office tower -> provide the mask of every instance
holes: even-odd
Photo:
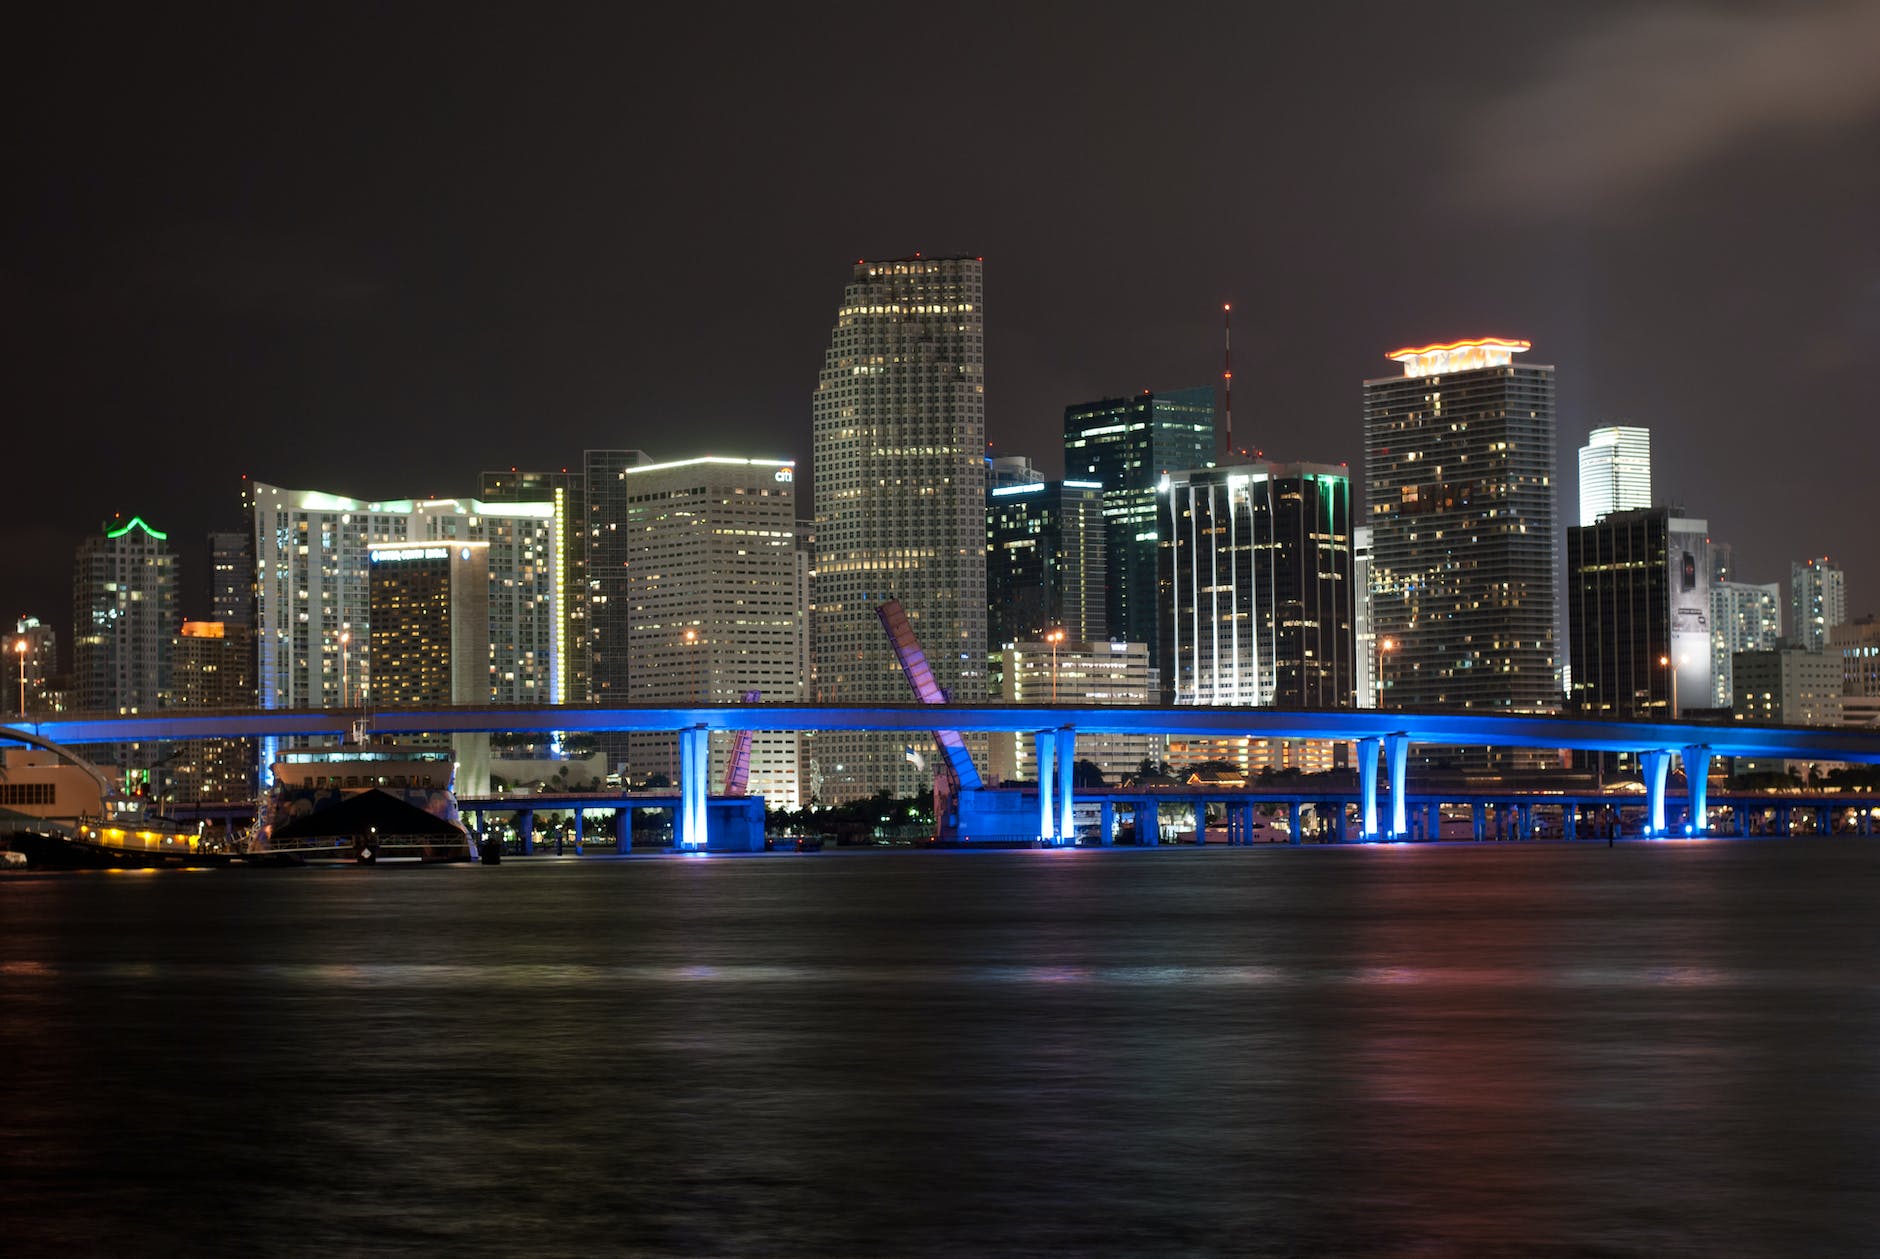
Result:
[[[794,465],[788,461],[710,456],[635,467],[625,472],[626,506],[619,530],[626,539],[629,702],[668,706],[739,705],[754,691],[762,703],[801,703],[805,697],[801,661]],[[798,736],[792,732],[759,732],[753,738],[748,790],[781,807],[797,807]],[[629,771],[639,780],[655,773],[677,780],[677,738],[661,735],[633,735],[629,741]],[[712,790],[722,782],[732,738],[712,740]]]
[[[815,649],[819,698],[830,703],[905,702],[908,685],[875,614],[889,598],[902,602],[940,686],[957,702],[978,703],[986,697],[985,432],[983,267],[977,258],[914,258],[855,263],[832,329],[813,405],[816,534]],[[900,795],[927,791],[932,782],[904,758],[905,739],[898,735],[829,734],[817,736],[813,753],[825,800],[843,801],[886,789]]]
[[[1157,600],[1159,535],[1157,492],[1162,474],[1208,467],[1216,460],[1214,387],[1207,386],[1071,405],[1065,409],[1065,476],[1100,483],[1105,492],[1107,591],[1105,620],[1110,638],[1149,644],[1151,666],[1168,673],[1160,643],[1161,621]]]
[[[1158,703],[1158,682],[1148,663],[1146,644],[1068,639],[1058,642],[1035,640],[1009,643],[993,653],[1001,683],[998,700],[1009,705],[1144,705]],[[1162,761],[1167,740],[1161,735],[1080,733],[1076,738],[1075,759],[1095,763],[1110,784],[1136,772],[1144,760]],[[989,766],[992,781],[1036,781],[1036,744],[1030,734],[996,734],[990,737]]]
[[[244,624],[184,621],[172,642],[172,707],[179,709],[218,709],[251,708],[255,705],[253,629]],[[167,797],[180,802],[252,801],[257,792],[257,745],[254,739],[233,738],[183,741],[170,745]]]
[[[36,616],[18,618],[15,631],[6,640],[4,688],[0,689],[6,700],[0,706],[0,711],[20,715],[53,712],[48,686],[57,673],[57,636],[54,627],[43,624]]]
[[[1161,585],[1167,667],[1161,672],[1164,699],[1175,704],[1345,708],[1354,705],[1353,591],[1349,477],[1342,467],[1308,463],[1236,464],[1171,473],[1167,479],[1158,531],[1164,539]]]
[[[642,450],[586,450],[583,463],[583,480],[586,497],[586,545],[588,668],[588,699],[596,704],[622,703],[628,686],[628,656],[626,648],[630,618],[626,593],[627,541],[620,528],[626,512],[625,471],[652,462]],[[625,736],[602,735],[600,741],[615,767],[625,758]]]
[[[252,531],[211,532],[208,536],[211,571],[211,604],[214,623],[253,628],[255,572]]]
[[[1811,650],[1826,650],[1832,628],[1847,621],[1845,578],[1840,566],[1825,556],[1791,565],[1790,616],[1791,633],[1795,641]]]
[[[1652,507],[1650,430],[1644,427],[1609,426],[1592,429],[1587,445],[1578,449],[1580,526],[1592,526],[1604,514]]]
[[[1733,659],[1737,653],[1773,649],[1782,637],[1779,583],[1755,584],[1715,579],[1717,571],[1728,572],[1728,565],[1713,562],[1710,599],[1713,687],[1713,707],[1730,709],[1734,700]]]
[[[1374,630],[1371,590],[1372,550],[1372,530],[1364,525],[1352,529],[1353,623],[1355,646],[1353,657],[1356,703],[1359,708],[1376,708],[1380,706],[1377,690],[1378,660],[1381,644]]]
[[[1105,637],[1105,533],[1102,488],[1096,482],[1072,481],[1033,482],[1001,486],[990,491],[987,510],[987,577],[989,641],[995,651],[1006,643],[1039,638],[1049,629],[1062,629],[1068,638],[1089,642]]]
[[[1880,620],[1869,615],[1835,626],[1830,632],[1830,652],[1840,657],[1844,698],[1880,699]]]
[[[165,535],[135,516],[128,521],[116,518],[78,547],[74,580],[74,685],[79,709],[86,712],[145,713],[167,704],[171,680],[171,642],[175,624],[179,623],[176,562]]]
[[[418,708],[488,702],[490,696],[491,544],[458,539],[440,545],[436,540],[381,544],[369,550],[368,609],[371,707]],[[457,766],[455,784],[459,794],[477,795],[489,792],[489,735],[461,734],[434,740],[452,746]]]
[[[1555,576],[1558,552],[1554,483],[1554,368],[1515,364],[1513,355],[1529,349],[1525,341],[1487,338],[1394,351],[1386,357],[1401,364],[1403,374],[1364,382],[1367,521],[1373,529],[1374,631],[1396,645],[1382,656],[1385,694],[1390,708],[1541,712],[1558,708]]]
[[[1713,705],[1710,568],[1706,547],[1707,523],[1662,507],[1603,514],[1594,525],[1568,527],[1567,551],[1572,707],[1582,715],[1607,718],[1665,718]]]
[[[564,664],[563,702],[579,703],[588,700],[589,659],[588,622],[588,579],[589,523],[584,474],[564,469],[558,472],[520,471],[512,468],[508,471],[486,471],[481,476],[480,499],[492,503],[553,503],[557,525],[553,581],[558,618],[553,631],[555,654]]]
[[[370,552],[375,548],[408,542],[487,543],[490,622],[484,628],[489,645],[482,702],[519,703],[564,702],[567,692],[566,656],[558,644],[557,540],[565,530],[555,502],[487,503],[473,499],[363,501],[315,491],[291,490],[260,483],[253,486],[257,556],[257,685],[262,708],[331,707],[375,698],[373,670],[369,608]]]
[[[1843,668],[1840,656],[1790,643],[1769,650],[1742,652],[1734,656],[1732,710],[1736,719],[1758,724],[1799,725],[1838,725],[1841,721]]]

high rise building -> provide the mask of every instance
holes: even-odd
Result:
[[[1802,725],[1836,725],[1841,724],[1842,662],[1839,656],[1787,643],[1770,650],[1738,653],[1733,660],[1733,712],[1736,719],[1757,724]]]
[[[908,685],[875,614],[878,605],[898,598],[923,644],[937,683],[960,703],[986,698],[985,439],[983,263],[976,258],[915,258],[856,262],[832,329],[813,407],[816,532],[815,650],[818,692],[825,702],[868,703],[906,700]],[[896,735],[831,734],[817,736],[813,752],[824,798],[839,802],[886,789],[905,796],[932,785],[904,756],[905,740]]]
[[[987,510],[987,581],[990,642],[995,651],[1007,643],[1040,638],[1045,631],[1060,627],[1071,640],[1094,641],[1105,636],[1105,534],[1102,487],[1095,482],[1069,481],[1034,482],[1004,485],[990,491]]]
[[[1712,707],[1731,708],[1734,694],[1733,657],[1739,653],[1774,649],[1782,637],[1780,584],[1755,584],[1715,579],[1720,566],[1713,561],[1710,592],[1713,689]],[[1728,572],[1727,562],[1720,571]]]
[[[1579,449],[1579,524],[1583,527],[1594,525],[1604,514],[1652,507],[1650,429],[1640,426],[1608,426],[1592,429],[1587,445]]]
[[[1205,468],[1214,462],[1216,446],[1214,389],[1206,386],[1076,404],[1066,408],[1064,426],[1066,477],[1101,483],[1105,492],[1107,596],[1105,621],[1111,639],[1149,644],[1151,666],[1168,672],[1160,641],[1161,619],[1157,603],[1159,548],[1157,491],[1163,474]]]
[[[179,624],[176,562],[166,533],[155,530],[138,516],[126,521],[115,519],[78,547],[74,583],[74,685],[77,707],[86,712],[144,713],[167,705],[171,683],[171,645],[175,626]]]
[[[652,462],[643,450],[586,450],[583,466],[587,519],[587,556],[588,698],[599,704],[623,702],[628,686],[627,642],[630,619],[626,592],[628,539],[620,532],[628,494],[623,477],[626,471]],[[613,762],[624,756],[624,737],[603,736]]]
[[[1543,713],[1559,707],[1555,579],[1558,561],[1555,492],[1554,368],[1513,362],[1528,342],[1486,338],[1393,351],[1388,357],[1402,365],[1402,375],[1364,382],[1367,522],[1373,530],[1373,630],[1395,644],[1383,657],[1385,694],[1391,708]]]
[[[172,706],[179,709],[252,708],[255,704],[254,664],[255,656],[252,629],[244,624],[184,621],[172,642]],[[257,743],[252,739],[185,740],[171,745],[168,759],[168,798],[182,802],[253,800],[257,792]]]
[[[1373,537],[1368,526],[1355,526],[1352,531],[1353,623],[1355,646],[1353,661],[1357,707],[1376,708],[1380,706],[1378,686],[1380,640],[1374,631],[1371,586]]]
[[[635,703],[679,706],[740,704],[753,692],[761,703],[801,703],[806,698],[801,660],[794,464],[788,461],[710,456],[636,467],[625,471],[626,505],[619,529],[626,539],[629,699]],[[798,735],[767,730],[753,736],[748,790],[781,807],[798,807]],[[677,739],[663,734],[630,737],[629,769],[639,779],[655,773],[677,780]],[[712,782],[722,782],[732,739],[713,739]]]
[[[490,696],[491,614],[490,542],[453,540],[385,543],[369,549],[368,609],[371,704],[379,708],[413,708],[487,702]],[[483,794],[489,791],[489,735],[451,735],[457,765],[456,786],[461,794]]]
[[[1037,640],[1008,643],[995,653],[995,669],[1001,679],[1000,702],[1008,704],[1144,705],[1158,702],[1158,682],[1148,663],[1146,644],[1079,640],[1067,638],[1060,642]],[[1080,733],[1076,739],[1075,759],[1094,762],[1111,783],[1137,771],[1143,760],[1162,761],[1167,740],[1159,735]],[[991,735],[989,762],[994,781],[1036,781],[1036,748],[1031,734]]]
[[[257,687],[262,708],[328,707],[375,697],[369,605],[370,557],[374,549],[402,543],[486,543],[489,621],[484,700],[505,703],[564,702],[569,686],[557,612],[557,540],[564,531],[555,502],[487,503],[472,499],[362,501],[321,492],[292,490],[259,483],[254,486],[257,556]]]
[[[558,472],[520,471],[513,468],[507,471],[485,471],[481,476],[480,499],[492,503],[550,503],[554,506],[557,531],[553,578],[557,614],[553,650],[565,669],[564,702],[586,702],[589,690],[588,581],[589,522],[584,474],[564,469]]]
[[[1793,639],[1810,650],[1821,651],[1827,648],[1832,628],[1847,621],[1845,579],[1841,566],[1826,557],[1791,564],[1790,607],[1789,621]]]
[[[38,617],[19,617],[14,633],[6,638],[5,667],[5,687],[0,689],[8,701],[0,704],[0,710],[22,715],[53,711],[49,686],[57,673],[57,635],[53,626],[42,624]]]
[[[212,532],[208,535],[211,569],[211,604],[214,623],[252,628],[254,616],[255,581],[254,542],[252,530]]]
[[[1630,719],[1676,717],[1688,710],[1713,704],[1710,568],[1706,547],[1707,522],[1661,508],[1605,513],[1593,524],[1567,529],[1567,555],[1572,707],[1586,716]]]
[[[1880,619],[1868,615],[1839,625],[1830,631],[1830,650],[1841,658],[1843,698],[1880,699]]]

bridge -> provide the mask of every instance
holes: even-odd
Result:
[[[1761,726],[1732,723],[1601,721],[1572,717],[1487,715],[1379,710],[1293,710],[1269,708],[1039,705],[934,705],[912,704],[856,706],[775,704],[718,706],[467,706],[375,711],[348,709],[167,711],[144,715],[75,715],[0,725],[0,740],[19,732],[69,745],[225,738],[344,737],[363,719],[376,736],[476,733],[665,733],[679,736],[680,772],[675,841],[681,849],[705,847],[710,733],[723,731],[1016,733],[1034,738],[1040,780],[1032,792],[991,789],[963,792],[958,804],[962,840],[1026,838],[1075,844],[1073,766],[1078,734],[1129,734],[1345,741],[1356,748],[1358,831],[1365,840],[1409,838],[1413,788],[1406,775],[1412,745],[1634,753],[1644,770],[1647,835],[1668,835],[1666,793],[1673,756],[1684,763],[1690,834],[1708,834],[1707,773],[1713,757],[1880,764],[1880,731]],[[1389,772],[1388,817],[1380,817],[1379,756]]]

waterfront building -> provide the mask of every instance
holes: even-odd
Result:
[[[78,547],[74,579],[73,668],[77,707],[85,712],[145,713],[166,705],[171,683],[171,649],[174,626],[179,622],[176,560],[165,533],[154,529],[139,516],[128,520],[114,519]]]
[[[1162,622],[1157,603],[1159,551],[1157,491],[1163,474],[1205,468],[1216,461],[1215,394],[1212,386],[1143,393],[1133,398],[1111,398],[1067,406],[1064,421],[1066,477],[1103,485],[1107,586],[1105,624],[1111,638],[1148,644],[1152,668],[1167,669],[1160,638]]]
[[[1880,699],[1880,619],[1869,615],[1835,626],[1830,632],[1830,652],[1839,656],[1842,670],[1843,698]]]
[[[1068,639],[1093,641],[1104,638],[1106,586],[1103,490],[1095,481],[1025,481],[991,489],[987,509],[987,577],[989,641],[995,650],[1007,643],[1040,638],[1047,630],[1062,629]]]
[[[487,702],[490,696],[491,545],[488,541],[429,540],[376,545],[369,550],[368,610],[371,707],[387,709]],[[456,789],[460,794],[486,794],[489,790],[489,735],[473,734],[407,741],[452,746],[457,764]],[[361,702],[346,695],[343,703]]]
[[[1839,564],[1826,557],[1791,564],[1790,609],[1789,622],[1793,639],[1812,650],[1821,651],[1827,648],[1831,630],[1847,620],[1845,576]]]
[[[1379,659],[1382,644],[1374,629],[1371,588],[1373,531],[1367,526],[1354,526],[1352,533],[1352,573],[1354,650],[1353,666],[1357,707],[1374,709],[1381,705],[1378,691]]]
[[[556,545],[564,530],[556,502],[488,503],[473,499],[363,501],[317,491],[292,490],[256,483],[254,521],[257,556],[257,687],[263,708],[331,707],[375,697],[369,606],[370,554],[376,548],[410,542],[485,543],[490,619],[484,631],[489,647],[482,699],[500,703],[559,703],[569,698],[565,656],[558,646]]]
[[[987,696],[985,390],[983,263],[974,257],[914,258],[856,262],[835,317],[813,403],[816,551],[814,652],[819,699],[834,703],[902,702],[909,687],[875,613],[880,604],[898,598],[923,645],[936,682],[958,703],[982,703]],[[818,736],[812,753],[824,800],[836,802],[867,796],[880,789],[907,796],[932,785],[904,756],[905,740],[896,735],[840,733]]]
[[[1737,720],[1762,725],[1839,725],[1842,718],[1842,662],[1840,656],[1785,642],[1774,649],[1736,653],[1733,662],[1732,713]]]
[[[54,712],[50,692],[51,684],[57,673],[57,634],[53,626],[43,624],[38,617],[27,616],[17,619],[15,631],[6,639],[5,684],[0,690],[8,702],[0,703],[0,710],[22,715]]]
[[[1144,705],[1158,702],[1158,684],[1144,644],[1070,639],[1055,642],[1039,639],[1008,643],[994,653],[994,668],[1001,680],[999,702],[1020,705]],[[1111,786],[1137,771],[1143,760],[1163,761],[1168,740],[1160,735],[1079,733],[1076,740],[1075,759],[1095,763]],[[1003,733],[990,736],[989,764],[991,781],[1037,781],[1035,740],[1031,734]]]
[[[589,699],[588,574],[589,528],[585,475],[581,472],[512,470],[485,471],[481,477],[479,498],[486,503],[552,503],[556,532],[552,577],[556,618],[552,632],[554,656],[562,662],[564,702],[579,703]]]
[[[794,466],[791,461],[711,456],[627,468],[623,475],[626,600],[628,619],[628,703],[681,706],[743,704],[754,693],[758,703],[792,704],[806,701],[802,657]],[[793,732],[758,732],[753,738],[747,790],[778,807],[798,807],[799,737]],[[660,734],[629,736],[629,772],[641,781],[654,773],[678,780],[677,737]],[[711,782],[722,784],[732,739],[712,740]]]
[[[1730,571],[1727,559],[1712,563],[1713,578],[1710,589],[1713,686],[1712,707],[1729,709],[1734,697],[1733,662],[1736,653],[1773,649],[1782,637],[1781,598],[1779,583],[1755,584],[1716,578],[1716,573]]]
[[[1555,585],[1559,548],[1553,471],[1555,462],[1554,367],[1514,362],[1529,344],[1497,337],[1394,350],[1387,357],[1401,365],[1403,374],[1364,382],[1367,522],[1373,530],[1373,630],[1395,644],[1382,656],[1385,693],[1390,707],[1508,713],[1553,711],[1560,707]]]
[[[1587,444],[1578,451],[1579,485],[1579,525],[1585,527],[1591,526],[1608,513],[1645,509],[1652,506],[1650,429],[1632,426],[1606,426],[1593,429]]]
[[[1602,514],[1595,525],[1571,526],[1567,532],[1568,595],[1572,710],[1582,715],[1603,718],[1676,718],[1686,710],[1713,706],[1710,564],[1706,550],[1707,521],[1684,517],[1679,510],[1661,507]]]
[[[172,642],[172,707],[179,709],[233,709],[255,707],[255,653],[252,627],[238,623],[184,621]],[[183,741],[169,745],[166,797],[179,803],[242,801],[253,800],[258,792],[257,767],[258,746],[254,739],[232,738]]]

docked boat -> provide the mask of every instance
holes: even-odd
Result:
[[[222,865],[232,859],[227,847],[204,839],[202,823],[184,825],[148,812],[145,801],[116,793],[104,772],[67,750],[39,740],[37,746],[0,752],[0,851],[18,855],[6,864],[37,869],[130,869]]]
[[[455,761],[449,748],[404,747],[368,739],[335,748],[290,749],[272,767],[272,782],[260,805],[244,856],[251,864],[377,864],[383,862],[439,863],[475,860],[475,845],[460,816],[454,792]]]

